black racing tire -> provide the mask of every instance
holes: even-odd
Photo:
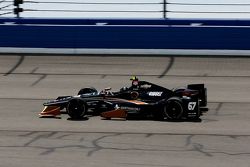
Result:
[[[137,100],[139,96],[139,93],[135,91],[132,91],[130,94],[131,99],[133,100]]]
[[[96,93],[97,95],[98,91],[93,87],[89,87],[85,88],[80,89],[79,93],[78,91],[78,95],[85,94]]]
[[[169,98],[166,102],[166,103],[163,108],[163,114],[162,114],[164,118],[167,118],[169,120],[178,120],[182,118],[183,114],[184,110],[183,112],[183,107],[182,100],[178,97],[171,97],[173,98]]]
[[[77,99],[73,99],[69,101],[67,106],[66,109],[68,115],[73,119],[80,119],[84,117],[87,111],[87,103],[80,99],[76,98]]]

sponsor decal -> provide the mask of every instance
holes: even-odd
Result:
[[[140,108],[135,107],[131,107],[124,106],[120,107],[120,108],[124,110],[135,111],[140,111]]]
[[[198,114],[196,113],[188,113],[188,116],[196,116]]]
[[[163,92],[149,92],[149,94],[148,92],[149,96],[161,96]]]
[[[146,84],[142,85],[141,84],[140,88],[147,89],[151,88],[152,85]]]

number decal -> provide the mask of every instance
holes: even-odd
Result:
[[[194,110],[197,103],[198,102],[189,102],[188,105],[188,110],[192,110],[190,111]]]

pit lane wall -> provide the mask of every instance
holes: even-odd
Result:
[[[0,21],[0,53],[26,53],[71,54],[148,54],[171,55],[237,55],[250,56],[250,20],[182,20],[160,19],[86,19],[32,19],[28,18],[24,19],[2,18]]]

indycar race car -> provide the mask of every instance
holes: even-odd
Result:
[[[81,89],[76,96],[60,96],[56,99],[44,103],[45,109],[40,113],[40,117],[55,116],[59,115],[64,108],[66,108],[66,113],[73,119],[80,119],[90,113],[98,115],[107,119],[116,118],[123,118],[127,119],[133,117],[142,117],[147,118],[151,117],[155,119],[162,120],[166,119],[170,120],[191,119],[197,119],[202,115],[202,111],[207,110],[207,90],[203,84],[190,84],[183,88],[177,88],[171,90],[155,84],[145,81],[139,81],[137,77],[132,77],[132,86],[122,88],[116,92],[111,92],[111,88],[107,88],[99,92],[94,88],[89,87]]]

